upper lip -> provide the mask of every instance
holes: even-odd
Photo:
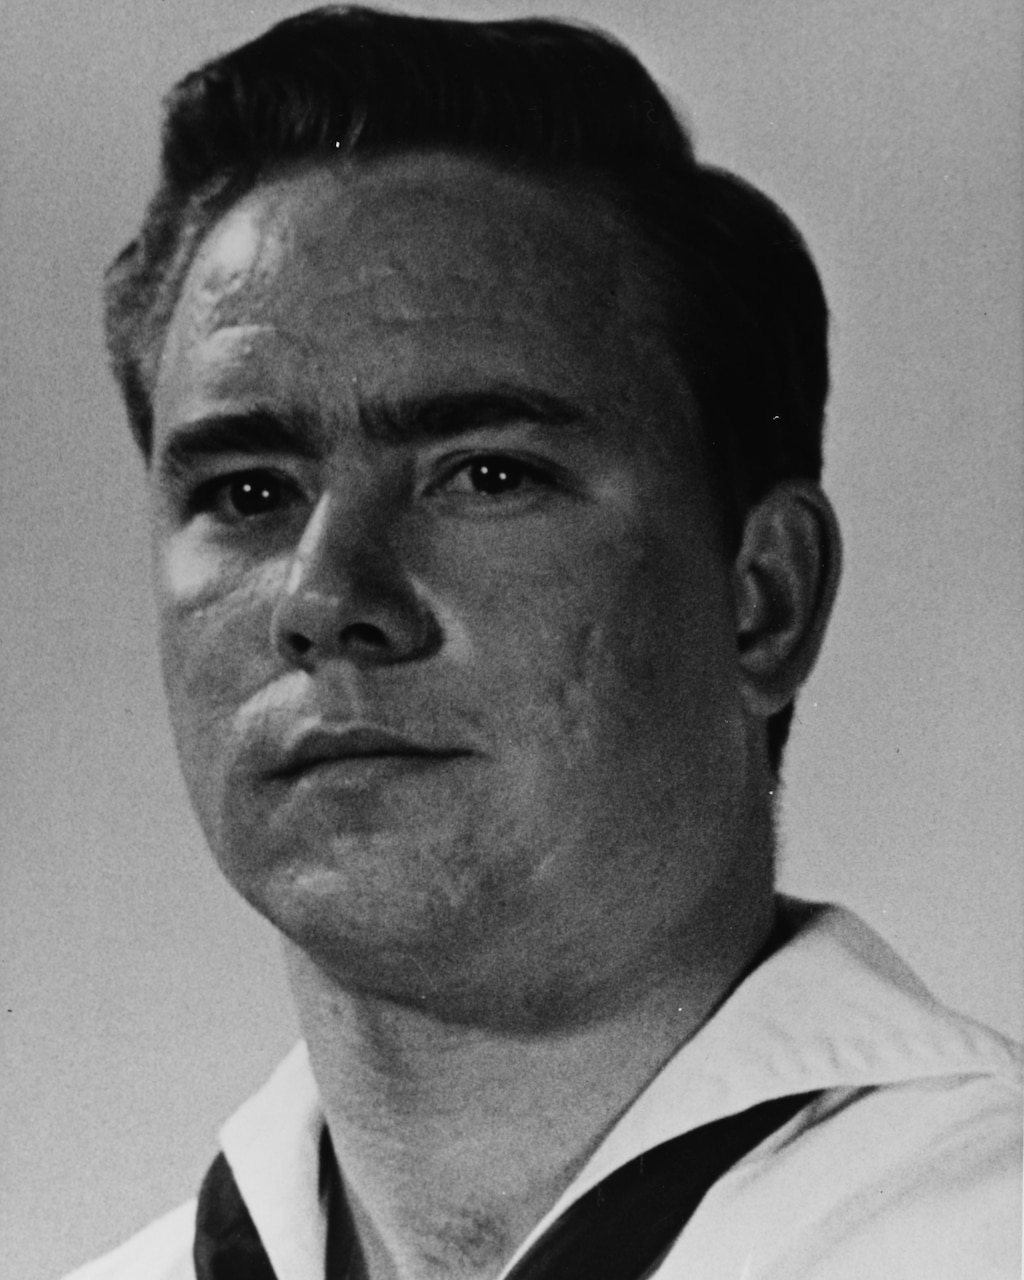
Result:
[[[325,762],[381,756],[403,756],[445,759],[470,754],[464,749],[428,744],[391,729],[370,725],[351,725],[336,728],[319,726],[302,731],[286,745],[275,763],[273,773],[278,776],[286,776]]]

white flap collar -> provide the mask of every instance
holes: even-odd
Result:
[[[517,1259],[570,1203],[627,1160],[670,1138],[769,1098],[810,1091],[869,1086],[954,1075],[990,1074],[1019,1079],[1020,1063],[1017,1047],[985,1028],[942,1007],[880,938],[853,914],[840,908],[779,899],[784,942],[738,986],[710,1020],[672,1058],[603,1139],[582,1171],[516,1254]],[[222,1132],[222,1145],[279,1280],[322,1280],[326,1229],[319,1197],[319,1141],[323,1119],[305,1045],[298,1045],[262,1089],[233,1116]]]

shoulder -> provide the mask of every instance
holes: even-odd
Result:
[[[727,1276],[752,1280],[857,1280],[876,1274],[895,1280],[1019,1280],[1021,1244],[1022,1108],[1020,1047],[938,1003],[870,929],[846,911],[798,906],[801,914],[791,940],[751,976],[708,1029],[704,1069],[757,1084],[759,1097],[811,1091],[815,1101],[727,1173],[708,1193],[658,1277],[710,1280]]]
[[[743,1276],[753,1280],[859,1280],[868,1275],[885,1275],[888,1280],[1017,1280],[1020,1275],[1022,1135],[1021,1094],[1004,1077],[977,1075],[826,1092],[802,1114],[740,1164],[714,1188],[684,1234],[686,1259],[678,1274]],[[665,1280],[677,1273],[667,1266]]]
[[[830,1165],[832,1190],[819,1195],[823,1236],[855,1245],[861,1240],[887,1250],[894,1276],[915,1273],[894,1267],[896,1257],[933,1260],[932,1276],[1019,1275],[1015,1261],[1020,1241],[1022,1109],[1020,1092],[1003,1077],[981,1075],[892,1084],[824,1100],[820,1119],[812,1119],[798,1143],[817,1172]],[[1000,1269],[1009,1249],[1015,1260],[1014,1270]]]
[[[843,1075],[818,1100],[763,1164],[766,1199],[782,1217],[790,1214],[790,1230],[780,1232],[778,1259],[764,1274],[789,1280],[847,1280],[878,1272],[897,1280],[927,1275],[932,1280],[1016,1280],[1020,1275],[1022,1144],[1021,1050],[1017,1044],[939,1003],[864,925],[848,916],[837,921],[837,935],[860,966],[846,971],[846,1009],[831,1047],[847,1063]],[[779,1204],[791,1197],[801,1207],[794,1213]]]
[[[192,1261],[192,1247],[197,1203],[193,1200],[156,1220],[113,1251],[73,1272],[64,1280],[194,1280]]]
[[[807,1188],[816,1223],[813,1236],[793,1250],[782,1269],[789,1275],[826,1275],[837,1278],[865,1274],[873,1265],[895,1279],[927,1274],[935,1280],[1015,1280],[1020,1274],[1021,1134],[1021,1096],[1005,1079],[998,1076],[975,1076],[900,1084],[872,1089],[853,1099],[837,1098],[818,1124],[820,1134],[815,1138],[813,1123],[806,1135],[810,1167],[823,1181]]]
[[[322,1121],[316,1089],[304,1043],[300,1042],[276,1069],[268,1081],[234,1113],[221,1132],[221,1145],[243,1189],[249,1210],[260,1218],[262,1228],[274,1229],[276,1205],[284,1205],[283,1225],[278,1221],[276,1238],[281,1255],[307,1257],[322,1252],[320,1207],[317,1194],[319,1170],[319,1146]],[[117,1248],[67,1276],[63,1280],[196,1280],[192,1257],[196,1225],[197,1202],[195,1198],[150,1224]]]

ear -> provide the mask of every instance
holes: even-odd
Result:
[[[738,651],[742,693],[747,709],[757,716],[768,717],[789,704],[810,673],[819,652],[839,582],[841,557],[841,543],[838,523],[828,498],[814,482],[795,480],[777,486],[747,513],[741,547],[734,568]]]

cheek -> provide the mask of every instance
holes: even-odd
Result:
[[[565,543],[548,538],[539,548],[521,538],[507,556],[489,546],[478,565],[461,556],[459,580],[450,583],[472,637],[472,659],[464,675],[474,687],[474,699],[497,728],[505,745],[519,754],[539,754],[565,762],[586,751],[599,731],[599,722],[631,702],[633,688],[642,682],[648,655],[635,645],[633,585],[643,556],[618,540],[593,537]]]
[[[214,557],[174,544],[157,552],[156,575],[163,673],[173,724],[185,765],[199,757],[215,761],[226,725],[239,706],[268,680],[276,666],[270,636],[272,609],[288,564],[262,564],[257,568],[221,555]]]
[[[668,761],[673,761],[672,773],[704,775],[717,768],[735,744],[738,727],[735,704],[734,644],[728,603],[713,566],[680,555],[677,549],[656,544],[627,560],[590,558],[586,575],[556,606],[544,636],[553,641],[545,662],[538,653],[534,670],[544,676],[536,692],[545,722],[560,743],[564,763],[608,776],[618,770],[646,769],[668,776]]]

